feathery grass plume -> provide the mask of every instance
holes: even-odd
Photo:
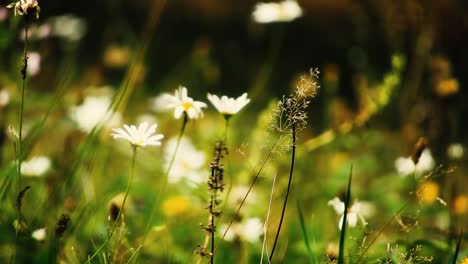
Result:
[[[283,204],[279,223],[277,229],[271,252],[269,256],[269,260],[271,263],[275,251],[284,218],[288,199],[291,188],[292,180],[294,169],[297,139],[296,138],[296,133],[306,127],[308,116],[307,109],[310,103],[310,98],[313,98],[317,93],[319,86],[315,81],[314,78],[318,78],[319,73],[318,69],[310,68],[310,75],[304,76],[301,77],[292,94],[287,97],[283,96],[283,98],[278,104],[273,114],[272,128],[276,130],[279,134],[280,139],[284,133],[291,133],[292,138],[290,146],[291,146],[291,161],[290,170],[287,188]]]
[[[227,153],[227,149],[225,146],[223,141],[219,141],[216,143],[214,157],[210,164],[211,173],[208,179],[208,185],[210,196],[210,200],[209,204],[207,208],[209,211],[208,224],[201,228],[206,231],[205,239],[203,245],[199,245],[196,252],[200,257],[197,263],[201,263],[204,257],[208,256],[210,259],[210,263],[214,264],[215,240],[214,235],[215,237],[216,228],[215,219],[220,216],[222,212],[218,208],[222,201],[218,198],[218,194],[224,190],[224,169],[223,165],[221,161]],[[207,251],[209,243],[211,247],[210,251]]]

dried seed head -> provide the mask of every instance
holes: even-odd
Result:
[[[411,158],[415,165],[417,165],[421,156],[422,153],[427,146],[428,144],[428,140],[424,137],[420,137],[415,145],[413,153],[411,157]]]
[[[70,220],[70,219],[69,215],[65,214],[62,214],[56,225],[56,227],[55,231],[56,237],[62,237],[67,228],[68,224]]]

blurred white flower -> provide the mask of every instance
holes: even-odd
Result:
[[[31,12],[35,12],[36,16],[36,20],[37,19],[39,18],[40,8],[37,0],[20,0],[15,3],[12,3],[7,6],[7,8],[13,8],[14,6],[14,11],[15,15],[28,15],[28,12],[33,11]]]
[[[28,55],[28,65],[27,70],[30,75],[33,76],[39,73],[40,69],[41,61],[41,55],[37,52],[29,52]]]
[[[4,89],[0,90],[0,107],[4,107],[7,106],[10,100],[10,94],[7,89]]]
[[[154,110],[158,111],[163,110],[174,109],[174,116],[177,120],[182,116],[183,112],[187,114],[188,118],[193,119],[197,119],[203,116],[202,108],[207,106],[204,102],[194,101],[192,98],[188,97],[187,88],[182,86],[179,86],[174,95],[164,94],[152,100],[152,106]]]
[[[25,175],[26,176],[32,176],[34,177],[41,176],[47,172],[50,168],[51,166],[51,162],[49,158],[45,156],[35,156],[31,158],[31,159],[23,161],[21,164],[21,174]]]
[[[189,139],[183,137],[181,141],[170,172],[168,176],[168,183],[177,183],[185,179],[189,183],[194,186],[203,182],[207,179],[205,168],[205,164],[206,158],[204,153],[195,148]],[[167,167],[172,159],[177,142],[177,138],[172,138],[165,144],[164,155]]]
[[[288,0],[281,2],[257,3],[252,14],[254,21],[258,23],[286,22],[288,22],[302,16],[303,12],[301,8],[296,1],[292,0]]]
[[[365,202],[360,202],[356,201],[348,210],[347,218],[347,222],[350,227],[355,227],[359,221],[363,225],[368,225],[364,217],[368,217],[374,214],[375,209],[374,206],[369,203]],[[335,198],[329,201],[328,204],[333,207],[337,214],[341,216],[338,225],[339,229],[341,230],[344,218],[344,214],[345,204],[339,198],[335,197]]]
[[[46,239],[47,233],[47,228],[40,228],[42,229],[38,229],[34,231],[33,230],[31,237],[36,240],[39,241],[44,241]]]
[[[412,157],[400,157],[395,160],[395,166],[398,173],[402,176],[407,176],[413,173],[420,175],[425,173],[433,169],[435,165],[435,162],[431,154],[430,150],[426,148],[422,153],[416,166],[411,158]]]
[[[63,15],[61,16],[53,17],[49,20],[52,27],[51,35],[66,39],[73,42],[78,41],[86,34],[87,29],[86,22],[82,19],[72,15]]]
[[[8,18],[8,10],[6,8],[0,7],[0,22],[2,22]]]
[[[247,97],[247,93],[242,94],[241,96],[236,99],[232,98],[228,98],[227,96],[223,96],[220,98],[216,95],[212,95],[208,93],[207,97],[209,101],[213,104],[218,111],[227,118],[237,113],[238,112],[246,105],[251,101]]]
[[[153,124],[150,128],[148,122],[143,122],[137,127],[133,125],[127,126],[129,125],[123,125],[124,129],[120,128],[114,128],[112,135],[114,139],[119,139],[119,138],[123,139],[128,140],[131,145],[136,147],[141,146],[143,147],[148,146],[160,146],[161,144],[160,140],[164,137],[162,134],[154,134],[157,128],[157,124]]]
[[[447,149],[447,153],[448,157],[454,160],[460,160],[464,155],[464,148],[462,144],[458,143],[453,143],[449,145]]]
[[[249,218],[243,222],[237,223],[233,223],[226,234],[224,240],[228,241],[232,241],[238,239],[248,242],[253,243],[259,242],[258,241],[263,232],[263,222],[258,218]],[[227,228],[226,224],[220,226],[219,230],[221,235],[223,235]]]
[[[121,118],[120,113],[116,113],[112,114],[109,111],[111,104],[111,98],[108,96],[101,96],[97,97],[93,96],[87,96],[81,105],[72,107],[69,112],[70,118],[76,122],[80,130],[87,133],[91,132],[93,128],[102,122],[106,127],[116,126],[120,124]]]

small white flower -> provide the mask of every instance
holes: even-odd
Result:
[[[458,143],[452,143],[454,144],[450,144],[447,149],[447,153],[448,157],[454,160],[460,160],[464,155],[464,148],[462,144]]]
[[[228,98],[227,96],[223,96],[220,98],[216,95],[212,95],[208,93],[207,97],[208,99],[215,107],[220,113],[226,117],[230,117],[238,112],[246,105],[251,101],[247,97],[247,93],[242,94],[241,96],[236,99],[232,98]]]
[[[39,73],[40,69],[41,61],[41,55],[37,52],[29,52],[28,55],[28,66],[27,70],[30,75],[33,76]]]
[[[204,102],[195,101],[187,95],[187,87],[179,86],[174,95],[164,94],[157,98],[153,100],[153,108],[158,111],[159,110],[163,110],[174,109],[174,118],[179,119],[183,113],[187,114],[188,118],[193,119],[197,119],[203,116],[202,108],[207,106]]]
[[[67,15],[69,14],[50,18],[51,30],[51,35],[59,37],[69,41],[74,42],[78,41],[83,38],[87,31],[87,26],[85,20],[80,18],[73,15]]]
[[[206,158],[204,153],[195,148],[189,139],[182,137],[177,153],[168,177],[168,182],[173,184],[185,180],[192,186],[200,184],[206,180],[206,172],[204,169]],[[166,167],[168,166],[172,158],[177,142],[177,138],[172,138],[165,144],[164,155],[166,163]]]
[[[364,217],[371,216],[375,210],[371,204],[364,202],[358,202],[356,201],[348,210],[347,218],[347,222],[350,227],[355,227],[359,221],[363,225],[368,225]],[[341,215],[338,225],[339,229],[341,230],[344,218],[344,214],[345,204],[339,198],[335,197],[335,198],[329,201],[328,205],[332,206],[337,213],[337,214]]]
[[[98,97],[92,96],[87,96],[82,104],[78,106],[72,107],[69,112],[70,118],[76,122],[80,130],[87,133],[91,132],[93,128],[102,122],[107,126],[114,126],[120,124],[121,117],[119,113],[115,113],[112,115],[108,112],[111,105],[111,98],[108,96],[102,96]]]
[[[32,232],[31,237],[34,239],[38,241],[44,241],[46,239],[47,233],[47,228],[40,228],[42,229],[38,229]]]
[[[287,0],[279,3],[274,2],[266,3],[260,3],[256,4],[255,8],[252,14],[254,20],[258,23],[286,22],[288,22],[302,16],[303,12],[301,8],[296,1],[291,0]]]
[[[0,90],[0,107],[4,107],[7,106],[10,100],[10,94],[7,89],[4,89]]]
[[[232,241],[236,239],[240,239],[247,242],[254,243],[258,241],[260,237],[263,233],[263,225],[262,221],[258,218],[250,218],[243,222],[237,223],[233,223],[226,234],[224,240],[228,241]],[[221,225],[219,230],[222,236],[226,230],[228,225]]]
[[[152,135],[156,132],[157,124],[153,124],[150,128],[147,122],[142,122],[137,129],[137,127],[133,125],[127,126],[129,125],[123,125],[124,129],[120,128],[114,128],[112,135],[114,139],[122,138],[123,139],[128,140],[131,145],[136,147],[140,146],[144,147],[145,146],[157,146],[161,145],[160,140],[164,137],[162,134],[158,134]]]
[[[435,165],[435,162],[431,154],[430,150],[426,148],[423,151],[419,159],[417,164],[415,165],[413,161],[410,157],[404,158],[406,157],[399,157],[395,162],[395,166],[398,173],[402,176],[407,176],[413,173],[417,175],[421,175],[433,169]]]
[[[39,18],[40,8],[38,3],[37,0],[19,0],[18,2],[9,4],[6,8],[13,8],[14,6],[14,11],[15,15],[28,15],[28,11],[35,11],[36,15],[36,19],[38,19]]]
[[[45,156],[36,156],[34,157],[33,157],[29,160],[23,161],[21,164],[21,174],[25,175],[26,176],[36,176],[34,177],[40,176],[44,174],[49,170],[51,166],[51,162],[49,158]]]

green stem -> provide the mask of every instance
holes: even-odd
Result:
[[[143,244],[149,232],[150,227],[155,213],[157,202],[164,191],[166,187],[169,176],[170,173],[177,154],[181,141],[185,131],[186,126],[188,122],[188,116],[186,112],[184,112],[183,117],[183,121],[177,140],[175,149],[165,173],[163,180],[163,182],[158,193],[150,211],[149,219],[145,229],[145,233],[143,241]]]
[[[22,77],[21,96],[20,110],[19,121],[18,142],[17,161],[18,165],[17,170],[17,190],[18,196],[21,191],[21,167],[23,151],[23,142],[22,137],[24,109],[24,104],[25,90],[27,74],[27,63],[28,59],[27,55],[28,51],[28,32],[29,28],[28,17],[26,14],[25,19],[25,39],[23,53],[23,66],[21,70]],[[20,206],[17,206],[17,223],[15,237],[15,249],[13,255],[13,263],[16,263],[16,256],[19,239],[19,231],[21,227],[21,221],[22,215]]]
[[[291,187],[293,174],[294,170],[295,161],[296,143],[296,134],[295,123],[293,123],[292,126],[292,148],[291,163],[289,177],[287,189],[282,209],[280,220],[275,237],[272,249],[269,258],[269,262],[271,262],[274,254],[279,236],[284,218],[288,199]]]
[[[107,238],[104,242],[97,250],[86,262],[87,264],[98,255],[108,243],[112,237],[114,233],[123,210],[124,210],[125,205],[130,189],[133,178],[137,151],[137,146],[132,146],[133,153],[132,157],[132,161],[130,177],[129,177],[124,197],[121,207],[113,225],[109,233]]]
[[[213,257],[215,255],[224,238],[232,225],[234,221],[238,216],[240,211],[246,200],[257,180],[263,169],[273,153],[273,151],[281,138],[282,137],[278,136],[275,141],[272,145],[265,159],[262,163],[258,172],[256,172],[254,177],[247,191],[239,205],[234,215],[231,219],[228,225],[221,238],[216,245],[215,249],[213,253]],[[211,259],[207,263],[211,263]]]
[[[344,204],[345,206],[343,216],[343,221],[341,227],[340,239],[339,248],[338,264],[344,264],[344,258],[345,240],[346,236],[345,238],[347,224],[348,210],[350,203],[351,196],[351,192],[352,172],[353,168],[351,165],[350,171],[348,185],[346,196]]]

